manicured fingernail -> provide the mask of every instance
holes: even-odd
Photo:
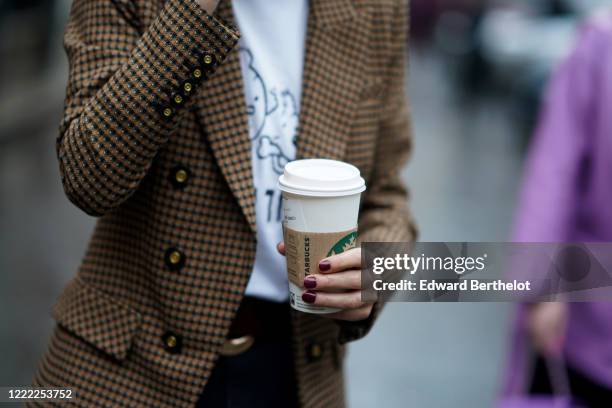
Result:
[[[314,276],[306,276],[304,280],[304,287],[308,289],[312,289],[316,288],[317,284],[316,279]]]
[[[302,300],[307,303],[314,303],[316,299],[316,293],[312,291],[307,291],[302,294]]]
[[[331,266],[331,265],[330,261],[326,260],[321,260],[323,261],[320,261],[318,266],[320,271],[326,271],[330,270]]]

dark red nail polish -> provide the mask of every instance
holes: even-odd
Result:
[[[316,299],[316,293],[312,291],[307,291],[302,294],[302,300],[307,303],[314,303]]]
[[[314,276],[306,276],[304,280],[304,287],[308,289],[312,289],[316,288],[317,284],[316,279]]]
[[[323,260],[321,261],[320,261],[318,266],[320,271],[326,271],[330,270],[331,266],[331,263],[327,260]]]

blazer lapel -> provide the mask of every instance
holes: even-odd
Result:
[[[367,45],[365,30],[357,24],[348,24],[359,17],[351,0],[311,0],[307,28],[301,103],[297,142],[297,158],[326,158],[342,160],[355,109],[363,83],[364,51]],[[237,200],[253,232],[256,232],[255,199],[251,157],[251,145],[239,53],[232,51],[213,77],[203,85],[204,89],[195,102],[195,110],[220,169]],[[220,17],[229,23],[235,24],[230,1],[222,0],[217,11]]]
[[[203,85],[204,89],[195,102],[195,110],[219,167],[238,202],[253,232],[256,232],[255,197],[251,158],[251,143],[249,133],[247,113],[239,55],[235,50],[228,55],[226,60],[219,68],[213,77]],[[230,1],[222,0],[216,13],[229,24],[234,24],[234,20]]]
[[[363,71],[367,46],[367,32],[357,21],[359,16],[351,0],[311,0],[308,22],[300,114],[300,120],[297,139],[297,158],[326,158],[340,160],[344,158],[345,149],[360,92],[363,86]]]

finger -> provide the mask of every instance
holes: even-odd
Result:
[[[277,244],[277,248],[278,252],[282,255],[285,255],[285,246],[284,241],[282,241]]]
[[[364,304],[361,299],[361,291],[358,290],[354,291],[340,293],[318,292],[307,290],[301,295],[304,302],[320,306],[344,309],[355,309],[363,306]]]
[[[359,321],[367,319],[370,315],[374,304],[368,304],[361,307],[361,308],[345,310],[339,312],[323,315],[327,317],[339,320],[350,321]]]
[[[329,291],[345,289],[349,289],[356,290],[361,289],[361,270],[350,270],[329,274],[315,274],[306,276],[304,280],[304,287],[307,289],[315,289],[318,291]]]
[[[351,248],[353,249],[322,259],[318,264],[320,272],[328,274],[350,269],[361,269],[361,248]]]

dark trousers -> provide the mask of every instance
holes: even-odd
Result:
[[[272,314],[275,336],[256,336],[255,341],[249,350],[240,355],[228,357],[220,357],[196,405],[199,408],[295,408],[299,407],[298,400],[292,350],[290,312],[286,304],[286,313],[282,312],[280,317],[277,312]],[[264,327],[270,322],[265,322]]]
[[[573,399],[582,406],[593,408],[607,408],[612,406],[612,389],[596,382],[571,367],[566,367],[569,384]],[[538,357],[536,361],[534,376],[531,386],[530,394],[553,394],[553,391],[546,364],[542,358]]]

